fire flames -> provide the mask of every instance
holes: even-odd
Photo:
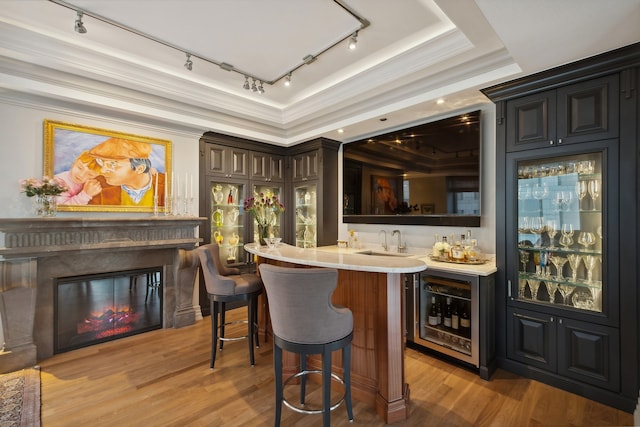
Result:
[[[139,314],[129,307],[121,309],[108,308],[102,313],[94,314],[77,324],[77,334],[92,334],[98,339],[126,333],[134,329],[135,325],[139,319]]]

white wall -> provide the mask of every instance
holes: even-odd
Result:
[[[495,254],[496,243],[495,238],[496,229],[495,218],[495,192],[496,178],[495,173],[496,167],[495,158],[496,152],[495,139],[495,104],[486,104],[481,107],[482,133],[481,198],[481,226],[472,228],[464,227],[412,226],[373,224],[348,224],[342,223],[342,199],[339,200],[339,239],[347,240],[349,229],[357,232],[360,240],[365,246],[374,245],[379,245],[383,238],[379,234],[381,230],[386,230],[389,244],[395,244],[396,240],[391,241],[391,232],[396,229],[400,230],[409,252],[420,251],[424,248],[430,248],[434,242],[434,237],[436,233],[440,236],[452,234],[459,236],[470,229],[473,237],[478,239],[481,251],[486,254]],[[339,166],[339,185],[342,189],[342,150],[341,148]]]
[[[202,133],[185,133],[162,127],[146,125],[133,120],[129,121],[78,112],[63,112],[40,106],[24,106],[0,100],[0,218],[32,216],[31,208],[32,201],[20,192],[19,179],[31,177],[43,177],[43,121],[47,119],[158,138],[172,141],[173,149],[173,166],[175,173],[183,177],[185,173],[193,173],[197,178],[198,170],[198,141]],[[104,213],[86,212],[59,212],[59,217],[104,216]],[[148,216],[152,214],[116,213],[109,213],[109,216],[117,215],[132,216]],[[197,193],[194,205],[198,206]]]

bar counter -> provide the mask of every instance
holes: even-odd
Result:
[[[357,254],[354,250],[333,248],[299,248],[280,243],[276,248],[261,247],[255,244],[247,244],[244,249],[258,257],[258,262],[290,267],[327,267],[338,269],[338,284],[331,302],[350,308],[353,314],[354,326],[352,346],[352,364],[351,369],[353,398],[363,401],[375,408],[380,417],[388,424],[408,419],[409,385],[405,382],[404,361],[405,313],[402,274],[422,271],[428,268],[424,261],[411,256]],[[285,379],[298,371],[299,363],[295,355],[286,352],[283,356],[284,374]],[[333,371],[341,375],[340,356],[333,357]],[[320,360],[316,358],[309,361],[309,369],[320,369]],[[260,304],[261,317],[266,315],[268,310],[266,304]]]

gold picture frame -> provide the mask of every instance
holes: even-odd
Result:
[[[58,196],[58,211],[67,211],[154,212],[154,199],[156,196],[159,208],[164,209],[167,192],[171,185],[172,167],[172,143],[168,140],[49,120],[44,120],[44,175],[66,183],[68,191]]]

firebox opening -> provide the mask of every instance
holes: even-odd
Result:
[[[162,267],[155,267],[118,272],[59,278],[54,281],[54,353],[60,353],[87,346],[162,328],[162,286],[163,282]]]

